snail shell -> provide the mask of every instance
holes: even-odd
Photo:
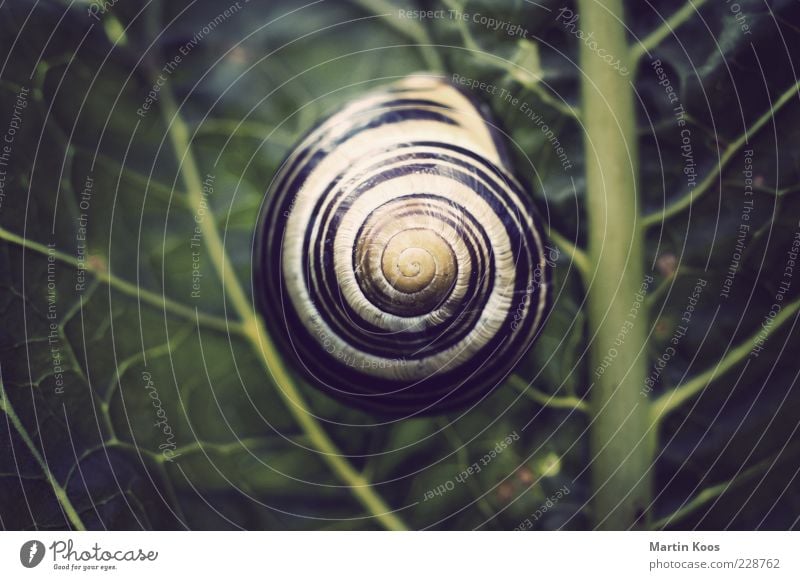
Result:
[[[356,100],[312,130],[289,155],[272,182],[255,243],[257,270],[255,291],[267,324],[284,352],[313,385],[354,406],[389,416],[438,413],[474,401],[492,390],[528,350],[542,326],[550,291],[542,228],[528,196],[510,171],[499,135],[472,101],[444,79],[414,74]]]

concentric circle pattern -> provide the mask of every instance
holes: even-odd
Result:
[[[320,125],[290,154],[271,186],[261,220],[258,252],[260,301],[271,329],[311,383],[352,405],[388,415],[434,413],[472,402],[491,391],[529,348],[540,329],[549,294],[542,229],[526,193],[508,170],[495,130],[466,97],[448,83],[434,77],[416,75],[362,97]]]

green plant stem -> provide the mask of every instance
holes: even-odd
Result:
[[[570,257],[572,263],[578,271],[584,282],[588,284],[590,275],[592,271],[591,264],[588,257],[585,252],[555,230],[551,228],[549,232],[549,238],[564,252]]]
[[[196,134],[228,137],[250,138],[265,143],[271,143],[288,148],[292,146],[296,140],[296,136],[282,128],[278,129],[270,125],[252,121],[241,122],[227,119],[214,119],[208,118],[196,127]]]
[[[654,290],[649,292],[644,301],[645,306],[649,309],[654,308],[672,285],[677,276],[677,272],[674,272],[664,277]]]
[[[769,186],[754,184],[753,189],[754,191],[772,196],[777,199],[800,192],[800,184],[795,184],[779,189],[773,186]],[[741,187],[741,182],[734,179],[724,180],[723,185],[731,187]]]
[[[399,18],[397,12],[398,7],[388,0],[350,0],[354,4],[375,15],[383,16],[386,24],[415,43],[427,65],[434,72],[444,72],[444,64],[425,27],[420,21],[407,18]]]
[[[773,321],[771,325],[766,328],[759,327],[753,335],[739,345],[728,352],[726,356],[715,365],[678,387],[670,390],[657,398],[651,405],[651,419],[654,424],[661,422],[671,412],[706,388],[709,384],[748,357],[758,341],[765,340],[796,315],[800,307],[800,299],[783,307]]]
[[[702,490],[690,501],[674,512],[658,520],[651,525],[652,529],[660,530],[677,523],[694,513],[710,502],[731,489],[735,488],[753,479],[758,475],[771,469],[780,460],[782,456],[793,455],[799,447],[795,445],[775,455],[762,461],[742,472],[735,477],[729,480]]]
[[[202,209],[206,212],[206,218],[200,224],[204,244],[210,260],[223,285],[225,296],[242,322],[245,333],[266,372],[272,376],[278,392],[286,404],[289,410],[323,460],[348,488],[358,501],[387,529],[397,530],[406,528],[405,524],[388,506],[362,474],[358,472],[342,454],[312,414],[265,328],[261,319],[255,312],[233,269],[209,209],[203,206],[202,187],[202,178],[190,146],[189,129],[179,113],[177,104],[168,85],[161,90],[161,110],[175,154],[180,163],[180,172],[186,188],[190,207],[196,212]]]
[[[76,530],[85,531],[85,526],[63,487],[58,483],[35,444],[17,415],[6,393],[4,384],[0,377],[0,409],[4,412],[43,472],[66,516]]]
[[[627,331],[623,345],[618,342],[619,330],[632,320],[628,316],[644,278],[642,231],[640,227],[636,183],[638,168],[634,97],[631,83],[584,43],[580,43],[580,59],[587,173],[588,255],[593,268],[592,283],[588,289],[588,317],[592,339],[590,352],[591,368],[598,368],[608,353],[617,353],[613,360],[595,380],[591,396],[592,419],[591,436],[595,526],[604,529],[622,530],[640,526],[651,497],[650,469],[654,448],[647,407],[639,393],[646,375],[646,358],[641,346],[646,342],[646,312],[642,311]],[[584,34],[593,34],[597,44],[610,54],[620,55],[622,67],[628,65],[628,46],[625,33],[622,0],[578,0],[578,7]]]
[[[660,283],[654,289],[650,290],[645,298],[644,303],[647,308],[652,310],[659,304],[661,300],[671,287],[678,276],[684,277],[692,275],[702,275],[703,270],[698,268],[694,268],[690,266],[681,265],[679,269],[663,277]]]
[[[117,172],[117,176],[121,175],[135,183],[131,184],[142,191],[147,191],[149,196],[155,197],[157,199],[175,204],[186,205],[186,197],[185,193],[169,187],[158,181],[151,176],[145,175],[131,168],[130,166],[126,167],[113,158],[101,153],[90,152],[84,149],[83,154],[94,154],[95,165],[105,165],[109,170]],[[80,146],[73,145],[77,150]]]
[[[700,182],[698,186],[660,211],[644,216],[640,223],[644,229],[662,223],[667,219],[691,206],[694,201],[706,194],[717,181],[719,175],[740,149],[763,127],[769,122],[774,120],[775,114],[795,96],[800,90],[800,80],[788,89],[771,105],[770,110],[761,115],[749,128],[726,147],[714,169]]]
[[[575,119],[581,118],[579,110],[560,100],[546,89],[541,82],[541,71],[530,71],[508,60],[484,50],[473,37],[468,22],[459,18],[457,24],[464,48],[470,52],[473,57],[504,70],[507,75],[526,89],[538,96],[541,101],[557,110],[563,114]],[[444,4],[450,9],[463,11],[465,3],[454,0],[444,0]]]
[[[185,319],[199,322],[202,326],[222,332],[229,333],[243,333],[243,327],[237,322],[201,312],[151,291],[147,290],[114,275],[105,269],[93,265],[88,261],[81,264],[76,258],[58,250],[54,250],[43,244],[25,238],[0,227],[0,240],[15,244],[45,256],[52,256],[58,261],[69,265],[75,268],[82,268],[100,281],[129,296],[135,297],[143,302]]]
[[[447,419],[438,419],[437,424],[455,452],[459,467],[465,469],[470,465],[467,448],[457,433],[454,426]],[[472,476],[467,479],[467,485],[471,493],[476,500],[475,503],[487,521],[491,519],[497,514],[488,501],[484,491]]]
[[[253,454],[260,449],[270,449],[273,442],[267,438],[251,437],[249,438],[242,438],[226,443],[202,442],[197,440],[182,446],[177,447],[173,452],[174,456],[195,453],[201,453],[206,454],[211,452],[222,455],[231,455],[244,452]],[[167,463],[171,460],[159,453],[155,458],[158,462]],[[295,437],[291,439],[298,444],[303,444],[307,443],[304,438]]]
[[[573,409],[583,413],[590,413],[590,409],[588,404],[580,398],[571,396],[558,396],[550,395],[532,387],[526,380],[518,375],[511,375],[508,380],[511,385],[522,392],[541,406],[556,409]]]
[[[684,23],[690,19],[708,0],[689,0],[685,5],[674,13],[656,29],[638,43],[635,44],[630,48],[631,62],[634,66],[641,59],[643,55],[648,53]]]

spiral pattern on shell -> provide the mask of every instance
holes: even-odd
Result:
[[[542,228],[528,196],[511,173],[499,136],[475,104],[450,83],[436,77],[413,75],[358,99],[311,131],[287,158],[272,183],[262,214],[256,245],[258,272],[255,289],[263,312],[284,353],[315,386],[355,406],[390,416],[433,413],[470,403],[491,391],[528,350],[542,326],[549,297],[549,279]]]

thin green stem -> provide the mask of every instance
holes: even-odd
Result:
[[[560,112],[564,115],[573,119],[580,119],[581,115],[580,110],[574,107],[554,96],[543,86],[539,79],[531,78],[527,71],[518,65],[509,62],[498,56],[488,53],[477,53],[480,59],[494,64],[504,69],[509,76],[515,80],[524,88],[530,91],[534,94],[545,104]]]
[[[692,17],[709,0],[689,0],[685,5],[674,13],[657,28],[642,40],[634,45],[630,48],[631,62],[634,66],[641,59],[644,54],[647,54],[678,28]]]
[[[168,128],[168,135],[177,158],[180,162],[180,172],[188,193],[189,205],[196,211],[206,211],[206,217],[200,224],[204,244],[210,260],[223,285],[225,295],[244,326],[246,335],[266,372],[271,374],[279,394],[313,446],[332,470],[348,487],[358,501],[387,529],[397,530],[406,528],[405,524],[388,506],[363,475],[358,472],[342,454],[311,412],[261,320],[256,314],[236,275],[216,227],[216,222],[203,200],[203,181],[191,148],[188,126],[179,113],[177,104],[169,86],[165,86],[161,93],[161,111]]]
[[[550,395],[532,387],[525,379],[516,374],[510,376],[508,380],[511,385],[522,392],[538,404],[544,407],[556,409],[561,409],[576,410],[582,413],[590,414],[590,408],[588,404],[580,398],[571,396],[560,396]]]
[[[731,350],[714,366],[708,369],[677,388],[672,389],[658,397],[651,405],[651,417],[654,424],[661,422],[668,414],[705,389],[709,384],[746,359],[757,345],[761,344],[795,315],[800,309],[800,299],[783,307],[779,313],[772,320],[772,324],[766,327],[760,327],[753,335],[736,347]]]
[[[773,186],[761,185],[753,183],[753,190],[757,192],[767,194],[779,199],[786,196],[800,192],[800,184],[795,184],[779,189]],[[731,187],[741,187],[741,181],[733,180],[725,180],[722,184]]]
[[[0,227],[0,240],[15,244],[45,256],[52,256],[55,260],[69,265],[77,269],[81,268],[98,280],[112,287],[126,295],[138,298],[143,302],[185,319],[198,322],[203,326],[220,332],[243,333],[244,329],[239,323],[201,312],[151,291],[147,290],[114,275],[105,269],[88,261],[81,263],[74,257],[40,243],[25,238]]]
[[[644,303],[648,309],[652,309],[666,293],[673,283],[677,273],[673,271],[673,273],[664,277],[654,290],[651,291],[645,298]]]
[[[74,528],[85,532],[86,528],[63,487],[56,480],[44,459],[17,415],[6,393],[4,383],[0,377],[0,408],[8,417],[17,432],[43,472],[66,516]]]
[[[442,60],[431,39],[427,29],[420,21],[408,18],[399,18],[397,13],[398,7],[388,0],[351,0],[354,4],[371,13],[384,17],[384,22],[391,28],[413,41],[417,46],[430,70],[434,72],[441,72],[445,70]]]
[[[129,166],[126,167],[111,157],[102,153],[91,151],[83,150],[84,155],[93,155],[94,159],[95,165],[106,165],[110,171],[117,172],[114,177],[122,175],[133,182],[133,186],[162,201],[184,205],[186,197],[184,193],[168,187],[150,176],[145,175],[133,169]],[[80,149],[80,145],[69,144],[76,149]]]
[[[472,35],[468,21],[462,18],[456,18],[456,24],[458,29],[464,46],[469,50],[474,51],[482,51],[480,47]],[[443,4],[448,7],[449,10],[463,11],[466,1],[467,0],[443,0]]]
[[[613,361],[595,378],[591,396],[592,421],[590,441],[592,452],[593,485],[595,490],[593,510],[596,528],[618,530],[640,527],[651,497],[650,469],[655,443],[650,427],[647,406],[641,402],[640,391],[646,375],[646,358],[640,347],[646,342],[646,312],[639,312],[639,319],[632,321],[628,315],[644,280],[642,231],[640,226],[637,194],[638,152],[633,86],[585,43],[580,43],[580,53],[587,186],[587,208],[589,232],[588,254],[592,269],[592,283],[588,289],[588,319],[593,335],[590,352],[591,368],[597,368],[614,352]],[[578,0],[584,34],[592,33],[598,46],[602,46],[609,54],[622,55],[621,64],[630,70],[622,0]],[[620,330],[626,328],[624,343],[619,343]]]
[[[680,522],[723,494],[753,479],[758,475],[769,470],[780,460],[781,456],[791,455],[798,449],[796,445],[781,452],[777,455],[761,461],[729,480],[702,490],[690,501],[674,512],[658,520],[651,525],[652,529],[661,530],[669,526]]]
[[[266,438],[249,437],[251,438],[241,438],[231,442],[221,443],[195,441],[191,443],[176,448],[173,453],[174,456],[201,452],[205,454],[211,452],[223,455],[228,455],[243,452],[248,452],[252,453],[258,449],[268,448],[272,442]],[[155,458],[159,462],[170,462],[170,459],[159,453]],[[305,444],[305,438],[296,438],[292,440],[301,444]]]
[[[470,465],[466,446],[458,435],[450,422],[441,418],[438,422],[441,430],[452,447],[455,451],[459,467],[466,469]],[[466,481],[470,491],[476,499],[476,504],[484,517],[490,521],[496,514],[487,500],[485,492],[480,487],[475,478],[469,477]]]
[[[644,304],[648,309],[652,309],[656,307],[667,292],[671,287],[676,277],[681,276],[686,276],[695,274],[700,275],[703,270],[683,265],[672,273],[665,276],[655,289],[649,291],[644,300]]]
[[[711,172],[702,180],[698,186],[660,211],[645,216],[641,221],[642,228],[647,228],[662,223],[667,219],[689,207],[695,201],[707,193],[716,182],[719,175],[740,149],[747,143],[751,137],[769,122],[774,120],[775,115],[800,89],[800,80],[778,98],[772,105],[769,110],[760,116],[755,123],[726,147],[721,156],[719,162]]]
[[[580,118],[579,110],[553,96],[541,83],[540,71],[531,71],[498,56],[484,50],[472,35],[468,22],[463,19],[459,18],[457,24],[464,47],[476,58],[501,69],[509,76],[526,89],[538,96],[541,101],[569,117],[576,119]],[[454,10],[463,10],[464,5],[454,0],[445,0],[445,5]],[[534,42],[528,41],[536,47],[539,48]]]
[[[287,148],[295,142],[297,137],[288,131],[276,128],[266,124],[251,121],[243,122],[226,119],[206,119],[196,127],[196,135],[217,135],[226,137],[231,135],[242,138],[251,138],[262,142],[273,143]],[[269,141],[265,141],[269,137]]]
[[[549,232],[549,237],[563,252],[569,256],[571,262],[577,269],[584,282],[588,283],[592,268],[588,257],[586,253],[557,231],[551,228]]]
[[[112,400],[120,387],[122,379],[135,364],[148,360],[153,360],[165,356],[172,356],[184,341],[191,333],[191,329],[187,327],[176,332],[164,343],[145,350],[135,352],[117,363],[114,375],[109,381],[99,403],[104,421],[112,439],[118,438],[113,423],[110,412]]]

